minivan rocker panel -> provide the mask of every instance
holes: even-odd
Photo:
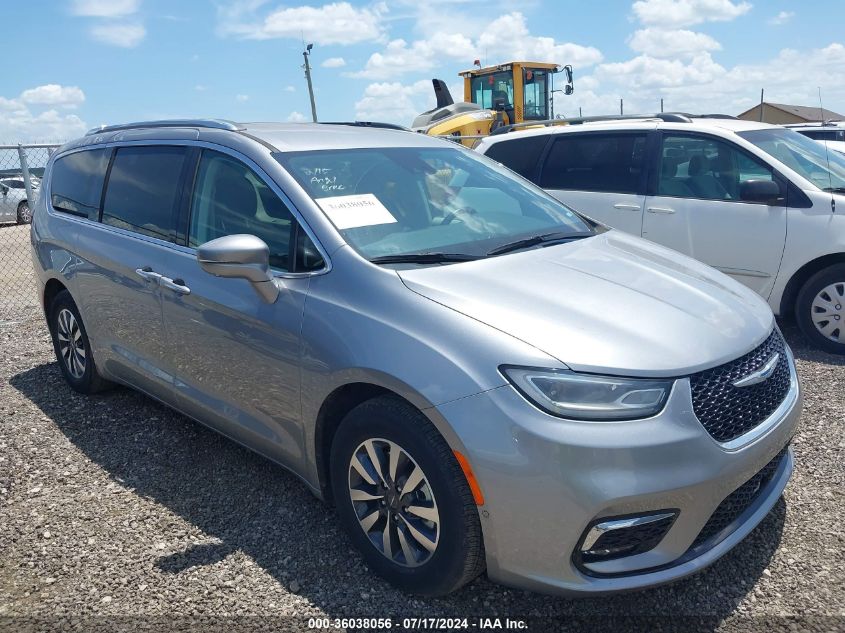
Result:
[[[612,230],[589,239],[444,268],[432,267],[398,272],[408,287],[420,294],[529,343],[577,371],[611,373],[622,375],[666,377],[686,375],[726,362],[759,345],[771,331],[774,321],[770,308],[756,293],[705,265],[667,249]]]

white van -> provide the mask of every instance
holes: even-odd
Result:
[[[696,258],[734,277],[766,298],[776,315],[794,314],[800,327],[813,344],[832,353],[845,354],[845,155],[826,151],[824,146],[791,129],[718,115],[697,117],[669,113],[645,117],[581,119],[561,125],[529,129],[507,128],[482,140],[476,149],[540,185],[554,196],[601,223],[647,238]]]

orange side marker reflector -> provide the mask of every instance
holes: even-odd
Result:
[[[476,478],[466,457],[455,449],[453,452],[466,478],[472,493],[476,505],[483,506],[485,502],[483,494]]]

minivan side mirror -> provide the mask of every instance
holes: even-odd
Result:
[[[783,200],[780,187],[778,183],[772,180],[756,179],[750,179],[740,183],[740,200],[747,202],[764,203],[770,205],[777,204]]]
[[[197,250],[197,260],[204,271],[219,277],[247,279],[266,303],[274,303],[279,295],[279,290],[274,281],[269,266],[269,248],[265,242],[256,236],[248,234],[236,234],[221,237],[200,245]]]

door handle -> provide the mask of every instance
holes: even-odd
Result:
[[[617,203],[612,206],[616,209],[622,210],[641,211],[641,205],[632,204],[626,203]]]
[[[648,212],[658,214],[673,214],[675,213],[674,209],[662,207],[648,207]]]
[[[147,267],[139,268],[135,270],[136,274],[143,278],[146,281],[152,281],[161,280],[162,275],[153,271],[148,265]]]
[[[191,293],[190,288],[186,286],[184,280],[180,279],[172,279],[165,277],[160,277],[160,285],[165,288],[169,289],[181,295],[187,295]]]

